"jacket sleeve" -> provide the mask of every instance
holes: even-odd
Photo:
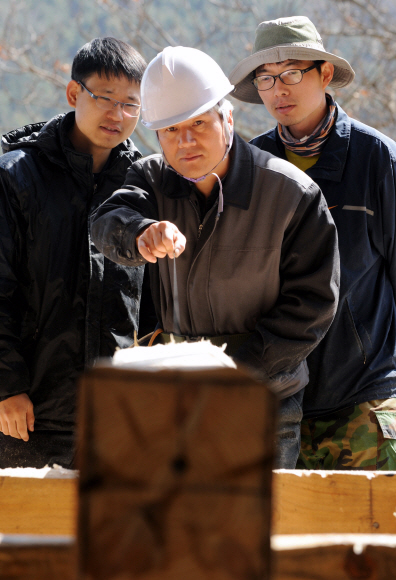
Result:
[[[394,296],[396,302],[396,159],[396,146],[393,152],[395,157],[389,159],[389,153],[382,155],[383,162],[379,169],[380,171],[374,187],[371,190],[370,208],[372,211],[373,215],[368,217],[367,221],[371,237],[375,247],[384,259],[386,264],[386,270],[392,286]],[[385,167],[385,159],[387,163]]]
[[[28,393],[30,389],[30,380],[28,367],[22,353],[21,333],[25,299],[22,290],[24,273],[21,263],[24,252],[23,220],[16,202],[13,203],[12,187],[7,174],[0,168],[0,312],[0,400],[22,393]]]
[[[261,380],[282,398],[292,395],[308,384],[308,370],[305,359],[325,335],[335,315],[338,302],[340,269],[336,227],[328,210],[324,199],[317,185],[313,182],[302,198],[290,222],[285,230],[281,252],[280,269],[280,288],[277,301],[271,309],[258,320],[255,331],[248,341],[238,350],[234,358],[245,365]]]
[[[114,262],[127,266],[140,266],[146,263],[136,248],[136,238],[138,234],[152,223],[158,222],[158,213],[155,194],[145,178],[140,166],[136,162],[129,170],[126,177],[126,181],[122,188],[118,190],[94,212],[91,218],[91,237],[96,247],[108,258]]]

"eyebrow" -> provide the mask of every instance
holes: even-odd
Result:
[[[302,62],[303,61],[296,59],[286,59],[288,60],[280,61],[279,61],[275,63],[267,63],[262,65],[256,69],[256,72],[265,72],[265,69],[268,64],[273,64],[280,65],[284,64],[285,65],[291,64],[289,65],[298,64]]]
[[[113,95],[115,90],[107,88],[109,89],[105,89],[102,91],[98,89],[97,92],[99,94],[105,95],[106,94]],[[134,102],[139,103],[140,101],[137,97],[128,95],[128,100]],[[117,100],[116,98],[115,100]]]

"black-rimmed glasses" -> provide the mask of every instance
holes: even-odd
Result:
[[[84,85],[81,81],[77,81],[81,86],[95,101],[98,108],[109,111],[120,105],[121,108],[124,114],[129,117],[138,117],[139,115],[141,105],[134,104],[121,102],[111,98],[110,97],[98,96],[93,93],[88,89]]]
[[[254,85],[258,91],[265,91],[271,89],[275,84],[276,79],[279,78],[284,84],[289,85],[293,85],[297,84],[301,82],[305,73],[310,71],[317,67],[315,64],[303,70],[299,69],[295,69],[287,70],[277,75],[270,75],[266,74],[257,76],[251,81]]]

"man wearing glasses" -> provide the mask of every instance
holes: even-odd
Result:
[[[4,153],[0,161],[0,467],[40,467],[55,463],[68,467],[72,466],[76,381],[81,371],[99,357],[112,355],[116,347],[125,347],[131,344],[137,325],[143,270],[117,266],[103,257],[89,240],[88,221],[90,214],[123,183],[128,166],[142,156],[129,138],[136,126],[140,111],[140,84],[146,64],[141,55],[129,45],[113,38],[97,38],[82,47],[73,60],[71,79],[66,90],[67,101],[74,111],[55,117],[46,123],[29,125],[3,136],[2,145]]]
[[[253,54],[238,64],[230,75],[231,82],[236,85],[233,95],[240,100],[264,105],[277,122],[277,127],[253,139],[252,144],[289,161],[308,174],[321,188],[338,229],[341,264],[341,282],[339,306],[333,324],[324,339],[308,358],[310,377],[304,396],[304,419],[302,425],[302,444],[298,468],[396,470],[396,183],[396,143],[379,132],[350,118],[326,91],[327,87],[340,88],[353,82],[354,72],[347,61],[326,51],[315,27],[307,17],[290,17],[261,23],[257,29]]]

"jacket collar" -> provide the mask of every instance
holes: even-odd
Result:
[[[76,151],[70,140],[69,135],[75,121],[75,114],[74,111],[65,115],[62,119],[59,128],[60,147],[71,169],[83,175],[91,174],[92,170],[92,156]],[[132,162],[141,156],[131,139],[127,139],[112,150],[103,172],[110,173],[115,175],[119,174],[121,178],[125,175],[127,169]]]
[[[330,134],[329,138],[324,147],[316,164],[306,172],[314,180],[318,178],[324,178],[332,181],[341,182],[347,158],[350,141],[351,131],[351,122],[348,116],[338,104],[337,107],[337,119],[334,127]]]
[[[68,137],[69,132],[75,121],[75,113],[73,111],[66,114],[57,115],[46,123],[40,123],[29,125],[13,131],[3,136],[2,141],[2,147],[4,152],[25,148],[35,148],[40,150],[40,155],[45,155],[49,161],[65,169],[70,169],[81,178],[91,175],[92,159],[90,155],[79,153],[73,147]],[[141,156],[131,140],[127,139],[112,150],[106,172],[108,171],[115,175],[119,173],[122,177],[132,161]]]
[[[314,180],[320,178],[324,178],[333,181],[340,182],[342,177],[347,159],[351,132],[351,120],[341,107],[336,102],[337,112],[337,117],[336,122],[324,147],[316,164],[305,172]],[[252,141],[259,147],[281,158],[286,159],[284,147],[276,127]]]
[[[243,209],[248,209],[253,189],[254,169],[253,156],[249,145],[235,133],[232,148],[230,152],[230,167],[228,172],[223,181],[223,186],[224,204],[242,208]],[[163,166],[164,176],[163,178],[162,189],[163,194],[173,199],[188,197],[196,186],[170,169]],[[219,186],[217,182],[213,188],[218,190]]]

